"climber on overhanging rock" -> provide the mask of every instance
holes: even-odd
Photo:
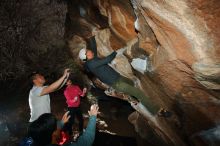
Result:
[[[108,65],[115,57],[117,53],[115,51],[108,56],[104,58],[99,58],[97,55],[97,50],[95,38],[93,35],[88,41],[88,46],[86,50],[85,48],[79,51],[79,58],[84,61],[86,61],[84,65],[86,70],[93,73],[99,80],[113,88],[117,91],[122,92],[136,98],[146,106],[147,108],[151,113],[151,114],[156,115],[158,112],[160,108],[151,102],[149,98],[139,89],[135,87],[133,81],[127,78],[122,76],[116,71]],[[166,112],[165,115],[166,117]]]

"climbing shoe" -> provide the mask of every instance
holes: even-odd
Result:
[[[162,110],[161,108],[157,115],[160,117],[163,117],[168,118],[172,116],[172,112],[171,112],[167,110],[162,108]]]
[[[105,94],[109,96],[115,95],[115,89],[114,89],[111,87],[110,87],[104,91]]]

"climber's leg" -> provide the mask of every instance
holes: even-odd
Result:
[[[145,105],[148,110],[154,115],[158,112],[160,108],[154,104],[154,103],[150,101],[149,97],[145,96],[145,95],[140,89],[136,88],[133,86],[124,81],[125,80],[120,78],[116,83],[114,83],[112,87],[116,90],[135,97]]]
[[[135,85],[133,81],[132,80],[127,78],[123,76],[121,76],[120,79],[121,81],[126,83],[132,86],[134,86]]]

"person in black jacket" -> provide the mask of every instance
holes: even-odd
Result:
[[[127,78],[122,76],[116,71],[108,65],[115,58],[117,54],[115,51],[106,57],[100,59],[97,55],[97,51],[95,38],[94,36],[88,40],[88,49],[86,49],[86,61],[84,65],[86,69],[87,70],[93,73],[99,80],[108,85],[112,87],[117,91],[127,94],[136,98],[144,104],[150,112],[154,115],[158,112],[160,108],[156,105],[151,102],[149,97],[148,97],[139,89],[135,87],[134,86],[134,82]],[[83,51],[79,52],[82,53],[82,52]]]

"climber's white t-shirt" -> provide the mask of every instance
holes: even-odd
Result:
[[[31,117],[29,121],[29,122],[33,122],[35,120],[41,115],[45,113],[51,113],[50,102],[50,98],[49,94],[48,94],[41,96],[40,95],[44,87],[47,87],[45,86],[41,87],[33,86],[33,87],[30,91],[29,95],[29,99],[30,113]]]

